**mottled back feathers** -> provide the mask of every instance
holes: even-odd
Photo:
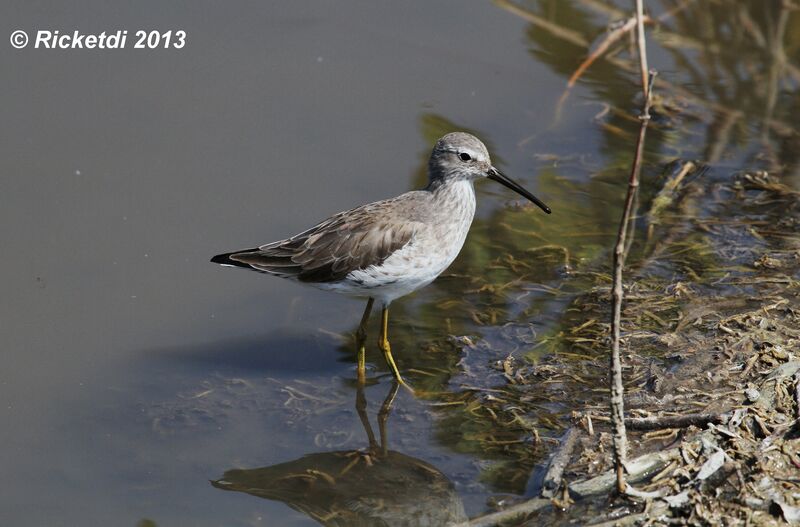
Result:
[[[344,279],[350,272],[381,264],[385,259],[408,243],[420,225],[409,202],[408,193],[393,199],[376,202],[339,213],[311,228],[290,238],[261,246],[257,248],[214,256],[212,262],[250,268],[254,270],[311,283],[335,282]]]

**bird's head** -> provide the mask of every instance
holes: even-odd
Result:
[[[550,208],[517,183],[503,174],[493,166],[486,146],[476,136],[463,132],[452,132],[439,139],[433,149],[429,162],[429,173],[431,182],[437,181],[446,182],[450,180],[466,180],[473,181],[478,179],[487,178],[498,182],[521,195],[540,207],[547,213],[551,213]]]

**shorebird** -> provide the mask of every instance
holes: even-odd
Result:
[[[357,375],[359,384],[365,383],[365,354],[366,326],[375,301],[381,304],[381,325],[378,345],[397,382],[405,385],[392,355],[388,335],[388,313],[391,302],[429,284],[449,266],[460,252],[474,217],[476,203],[473,182],[485,178],[498,182],[528,199],[549,214],[550,208],[517,183],[492,166],[488,150],[478,138],[463,132],[452,132],[440,138],[434,146],[428,165],[429,181],[425,189],[408,192],[396,197],[360,206],[334,215],[311,228],[289,238],[252,248],[216,255],[210,261],[219,264],[240,267],[305,283],[328,290],[368,300],[357,331]]]

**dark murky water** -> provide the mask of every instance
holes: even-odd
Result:
[[[231,6],[210,2],[182,5],[99,3],[70,8],[42,2],[0,6],[3,33],[44,28],[91,31],[183,28],[189,36],[185,50],[60,51],[0,49],[5,70],[0,199],[4,349],[0,391],[2,403],[0,524],[22,525],[310,525],[359,498],[361,517],[337,516],[341,524],[405,514],[434,525],[487,510],[487,500],[536,492],[539,457],[517,466],[524,440],[500,437],[486,450],[486,423],[447,395],[498,381],[493,361],[544,353],[543,337],[559,332],[567,300],[581,289],[581,279],[564,280],[566,269],[603,268],[615,231],[634,142],[639,94],[636,71],[626,69],[626,40],[613,63],[601,60],[591,67],[559,107],[567,80],[611,22],[627,17],[627,2],[561,1],[466,3],[451,0],[404,8],[385,2],[322,3],[300,2]],[[260,275],[219,268],[206,261],[214,253],[285,237],[334,212],[421,186],[430,146],[439,135],[455,129],[471,130],[487,142],[497,163],[551,205],[555,214],[547,217],[497,186],[480,186],[478,215],[464,251],[445,277],[393,306],[392,339],[399,364],[416,387],[444,394],[420,400],[399,392],[381,434],[378,412],[392,388],[376,347],[367,350],[374,383],[364,391],[365,410],[359,414],[350,336],[362,312],[360,303]],[[650,30],[650,62],[665,93],[647,144],[644,193],[651,192],[664,164],[677,158],[710,161],[721,178],[743,167],[778,170],[787,181],[800,186],[798,136],[793,127],[798,109],[800,18],[774,3],[697,1]],[[545,437],[558,437],[567,402],[542,409],[538,432]],[[385,478],[361,469],[384,449],[392,454]],[[464,335],[487,343],[476,352],[458,345]],[[676,2],[650,3],[655,16],[676,6]],[[325,491],[308,494],[309,479]]]

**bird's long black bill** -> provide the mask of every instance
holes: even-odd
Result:
[[[498,182],[526,198],[541,208],[545,212],[549,214],[553,211],[544,203],[529,192],[523,187],[503,174],[493,167],[487,173],[488,178]]]

